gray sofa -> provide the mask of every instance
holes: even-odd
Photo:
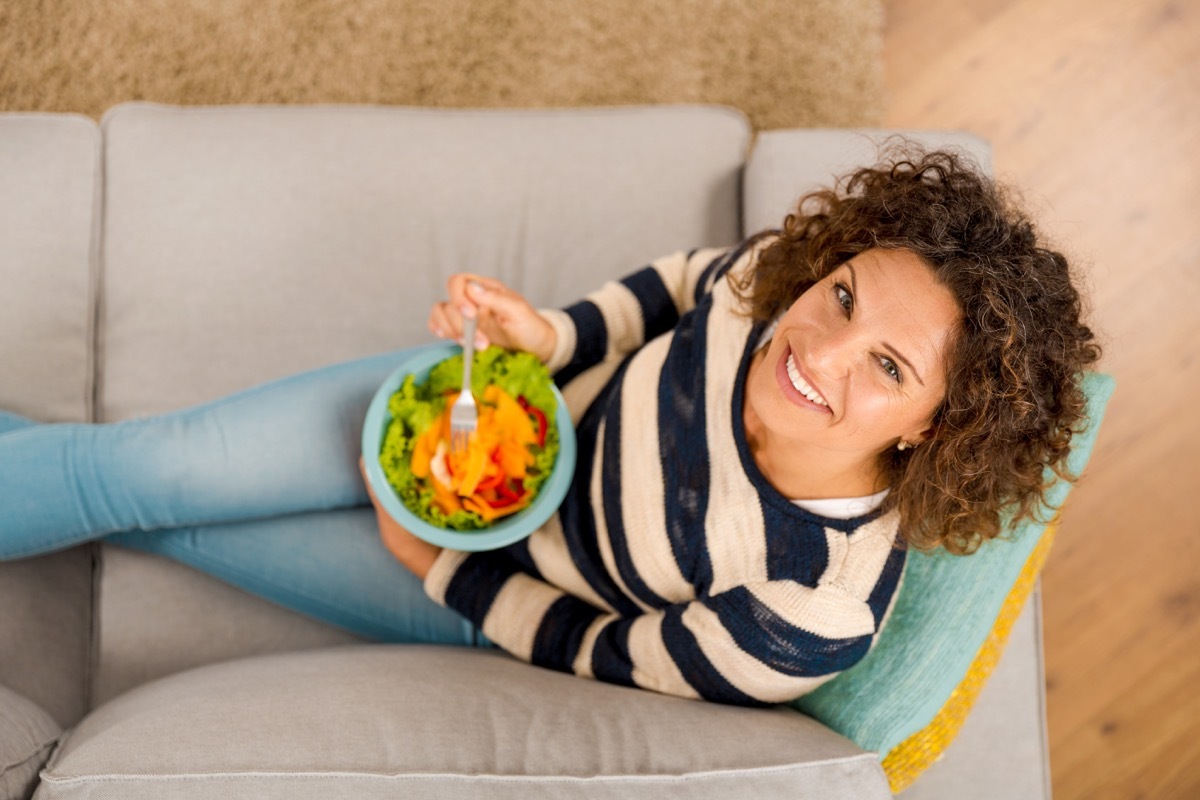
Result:
[[[748,232],[775,225],[803,191],[872,156],[880,132],[776,131],[753,138],[744,117],[727,108],[686,106],[538,111],[449,111],[356,107],[179,108],[130,103],[113,109],[100,124],[75,115],[0,114],[0,407],[45,421],[111,421],[181,407],[305,368],[426,341],[425,314],[451,272],[466,268],[498,275],[545,305],[563,305],[599,283],[680,248],[732,243]],[[878,757],[792,709],[747,710],[668,698],[537,669],[496,652],[370,643],[273,605],[169,560],[105,543],[0,566],[0,797],[74,798],[541,797],[890,797]],[[1035,594],[971,717],[945,756],[902,795],[907,798],[1048,798],[1039,606]],[[962,145],[987,161],[986,143],[964,134],[923,133],[923,139]]]

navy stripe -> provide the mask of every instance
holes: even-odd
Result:
[[[702,698],[713,701],[740,705],[763,706],[768,704],[751,697],[735,687],[715,668],[702,651],[694,635],[683,623],[682,616],[685,606],[673,606],[665,612],[662,624],[662,634],[665,645],[681,673]]]
[[[506,581],[518,571],[512,561],[501,553],[486,553],[469,556],[457,569],[451,579],[445,593],[445,604],[466,617],[477,626],[481,626],[496,597]]]
[[[643,341],[647,342],[674,328],[679,320],[679,312],[660,274],[652,267],[647,267],[619,281],[632,292],[638,301],[643,319],[644,337]]]
[[[756,236],[745,240],[735,247],[715,257],[703,271],[694,289],[694,300],[697,305],[705,295],[711,292],[711,288],[737,261],[756,240]]]
[[[880,577],[867,600],[875,620],[876,629],[878,630],[888,607],[891,602],[899,584],[906,560],[907,552],[899,547],[894,546],[885,563]]]
[[[536,633],[531,654],[531,664],[570,673],[587,629],[603,612],[574,597],[567,595],[560,598],[553,603],[544,615]]]
[[[630,593],[643,602],[655,608],[667,605],[668,601],[655,593],[645,582],[634,565],[624,524],[624,508],[622,500],[626,499],[622,479],[621,412],[616,397],[613,409],[607,416],[605,423],[601,485],[602,504],[607,537],[611,547],[617,571]],[[656,531],[637,531],[641,535],[659,536],[662,532]],[[651,480],[651,476],[643,476],[642,480]],[[636,495],[637,491],[631,491],[630,495]]]
[[[522,571],[540,580],[545,580],[536,564],[529,550],[529,537],[518,542],[503,548],[503,552],[510,556]]]
[[[702,272],[694,289],[693,297],[694,303],[698,304],[703,297],[710,291],[711,282],[715,273],[726,260],[727,253],[722,253],[710,261],[708,265]]]
[[[621,685],[635,686],[632,673],[633,669],[632,660],[629,650],[628,636],[633,620],[615,620],[600,631],[594,644],[591,663],[593,675],[600,680]]]
[[[640,613],[640,607],[621,591],[606,571],[599,547],[594,508],[591,503],[590,490],[599,438],[598,431],[601,423],[608,414],[609,404],[618,402],[628,360],[626,360],[592,402],[580,421],[577,430],[577,458],[575,475],[558,513],[568,551],[579,572],[593,590],[612,608],[623,615]]]
[[[705,594],[712,581],[712,570],[704,523],[708,505],[711,478],[706,427],[706,377],[705,362],[707,326],[712,301],[707,299],[685,315],[673,336],[659,379],[658,396],[659,455],[661,460],[664,495],[666,532],[681,573],[695,587],[698,595]]]
[[[583,300],[565,309],[565,313],[570,317],[576,330],[575,350],[569,362],[553,376],[560,389],[581,373],[602,361],[608,348],[608,331],[601,311],[592,301]]]
[[[815,521],[803,520],[789,510],[774,503],[763,502],[760,495],[760,505],[764,524],[767,549],[766,560],[768,580],[792,580],[811,588],[815,588],[828,566],[829,555],[828,544],[823,527]]]
[[[723,626],[731,635],[739,647],[758,660],[781,674],[798,677],[815,677],[840,672],[855,664],[868,653],[873,636],[866,635],[842,639],[829,639],[798,627],[781,617],[744,587],[737,587],[710,599],[707,604],[714,610]]]

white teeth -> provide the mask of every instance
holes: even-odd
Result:
[[[827,403],[813,387],[806,383],[800,375],[795,365],[793,356],[789,354],[786,363],[786,369],[793,386],[803,395],[811,401],[820,405],[827,406]]]

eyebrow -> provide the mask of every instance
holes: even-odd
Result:
[[[920,374],[911,361],[888,343],[884,342],[880,344],[894,357],[908,367],[918,382],[924,387],[924,382]],[[851,289],[857,305],[859,297],[855,270],[851,263],[846,262],[846,266],[850,273],[851,283]]]

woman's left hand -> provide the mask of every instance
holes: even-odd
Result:
[[[385,546],[393,556],[418,577],[424,579],[442,549],[418,538],[397,523],[386,511],[378,501],[365,474],[365,467],[361,458],[359,464],[365,486],[375,509],[381,538]]]

